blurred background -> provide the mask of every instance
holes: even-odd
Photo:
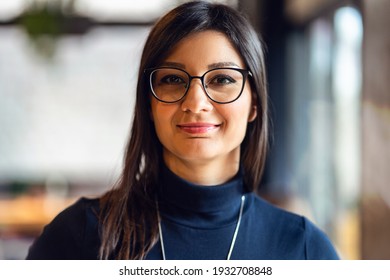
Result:
[[[246,14],[265,42],[269,84],[272,134],[270,152],[260,192],[263,197],[279,206],[308,217],[329,235],[343,259],[390,259],[390,65],[389,0],[383,0],[220,0]],[[0,0],[0,259],[24,259],[33,240],[56,214],[82,196],[95,197],[109,189],[120,173],[125,143],[130,129],[140,53],[151,25],[165,12],[184,1],[172,0],[128,1],[124,0]]]

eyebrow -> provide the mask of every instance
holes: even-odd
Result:
[[[215,68],[232,67],[237,67],[239,68],[240,66],[233,62],[216,62],[218,63],[213,63],[208,65],[208,69],[210,70]],[[174,67],[184,69],[186,68],[184,64],[175,62],[166,61],[161,64],[161,66],[172,67]]]
[[[219,63],[215,63],[208,65],[208,69],[220,68],[225,67],[240,67],[240,66],[233,62],[217,62]]]

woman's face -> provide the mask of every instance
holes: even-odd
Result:
[[[253,121],[256,117],[256,109],[252,101],[252,95],[249,83],[247,80],[242,94],[236,101],[226,104],[218,104],[209,99],[205,93],[200,79],[193,79],[186,96],[181,100],[175,103],[164,103],[151,96],[151,113],[158,138],[162,144],[164,161],[170,169],[180,175],[180,168],[184,166],[188,167],[212,165],[219,166],[221,170],[230,170],[229,166],[233,165],[238,168],[240,153],[240,146],[244,138],[248,122]],[[177,44],[161,66],[173,66],[184,70],[192,76],[201,76],[208,70],[219,67],[230,67],[247,69],[241,57],[224,34],[214,31],[205,31],[193,34],[184,39]]]

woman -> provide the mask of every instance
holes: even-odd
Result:
[[[266,78],[262,46],[253,29],[243,16],[227,6],[202,2],[190,2],[177,7],[160,19],[152,29],[146,42],[140,64],[135,112],[130,139],[127,148],[122,176],[114,188],[99,199],[82,199],[56,217],[31,247],[28,259],[313,259],[337,259],[337,254],[326,236],[308,220],[272,206],[256,196],[253,192],[259,184],[265,161],[268,134]]]

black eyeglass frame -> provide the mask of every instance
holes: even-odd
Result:
[[[237,100],[242,94],[248,76],[253,77],[252,73],[248,69],[244,69],[231,67],[224,67],[214,68],[207,71],[201,76],[192,76],[186,71],[180,68],[172,67],[156,67],[154,68],[148,68],[144,70],[144,74],[148,74],[149,87],[151,91],[153,96],[159,101],[165,103],[170,103],[168,104],[176,103],[182,100],[187,94],[191,84],[191,81],[196,78],[201,80],[202,87],[207,97],[212,101],[219,104],[228,104],[233,102]],[[230,101],[226,102],[217,101],[212,98],[207,91],[205,84],[204,77],[210,72],[216,70],[222,70],[224,69],[231,70],[235,70],[241,73],[243,77],[243,81],[242,86],[240,92],[237,97]],[[188,81],[188,85],[182,97],[175,101],[165,101],[160,99],[154,91],[152,77],[153,73],[161,69],[169,69],[178,70],[183,72],[187,75],[189,79]]]

